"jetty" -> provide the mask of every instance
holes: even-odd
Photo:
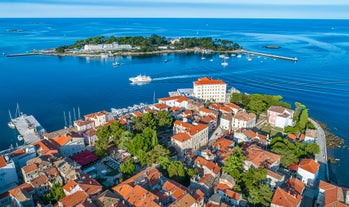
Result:
[[[298,61],[297,57],[289,57],[277,55],[262,53],[258,52],[254,52],[245,50],[240,50],[241,53],[252,55],[262,56],[266,57],[279,59],[293,61],[293,62],[297,62]]]
[[[15,54],[9,54],[5,56],[7,57],[12,57],[27,56],[40,55],[40,53],[19,53]]]
[[[35,118],[35,117],[31,115],[27,115],[20,112],[18,104],[17,103],[16,113],[14,118],[13,119],[9,110],[10,122],[8,123],[8,127],[17,129],[18,133],[19,133],[18,138],[19,141],[25,140],[23,141],[27,144],[31,144],[35,142],[40,141],[46,131],[45,130],[41,125]]]

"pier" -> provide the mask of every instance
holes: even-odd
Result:
[[[262,53],[249,51],[245,50],[240,50],[241,53],[253,55],[262,56],[266,57],[279,59],[293,61],[293,62],[297,62],[297,57],[292,58],[292,57],[281,56],[277,55]]]
[[[40,55],[40,53],[19,53],[17,54],[9,54],[5,56],[8,57],[14,57],[25,56],[29,56]]]
[[[31,144],[41,140],[43,133],[45,133],[45,130],[35,118],[34,116],[30,115],[23,114],[18,117],[11,120],[11,121],[17,130],[20,135],[21,136],[22,136],[26,144]]]

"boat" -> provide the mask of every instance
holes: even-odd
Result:
[[[13,129],[15,128],[15,124],[11,121],[9,123],[8,121],[8,126]]]
[[[168,61],[168,59],[165,59],[164,62],[167,63]]]
[[[129,80],[132,82],[130,83],[139,84],[152,82],[150,81],[152,80],[150,76],[141,75],[137,75],[139,76],[129,78]]]
[[[228,66],[228,62],[225,61],[225,58],[224,61],[220,64],[224,67]]]
[[[239,54],[235,57],[240,58],[243,56],[240,54]]]
[[[213,62],[213,59],[208,60],[211,62]]]
[[[18,141],[23,141],[23,136],[22,135],[18,135],[17,137]]]
[[[114,67],[118,67],[120,64],[120,63],[116,61],[117,62],[112,63],[113,68]]]

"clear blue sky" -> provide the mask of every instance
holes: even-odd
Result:
[[[211,18],[284,18],[339,19],[349,19],[349,0],[0,0],[0,18],[3,17],[188,17]]]

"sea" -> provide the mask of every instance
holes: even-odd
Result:
[[[53,19],[0,19],[0,150],[22,144],[17,139],[17,132],[7,126],[9,119],[9,109],[14,117],[17,102],[22,113],[34,115],[41,124],[48,132],[60,129],[69,124],[64,120],[64,114],[71,114],[71,119],[78,119],[77,108],[82,115],[102,110],[127,107],[140,103],[153,103],[153,99],[168,96],[168,92],[181,88],[191,88],[195,79],[205,76],[225,81],[231,87],[250,94],[257,93],[280,95],[289,103],[300,102],[308,107],[310,116],[326,124],[333,133],[345,139],[347,146],[349,143],[349,20],[263,19],[228,19],[114,18],[65,18]],[[223,68],[218,54],[206,54],[204,61],[201,54],[167,54],[148,56],[132,56],[101,58],[40,56],[5,57],[7,54],[20,53],[72,44],[77,40],[98,36],[149,36],[154,34],[171,38],[186,37],[211,37],[215,39],[228,39],[238,43],[245,49],[260,52],[298,58],[297,62],[254,56],[250,61],[248,56],[232,57],[227,61],[229,65]],[[349,169],[349,149],[336,149],[328,152],[341,161],[331,165],[331,180],[349,188],[349,178],[346,173]],[[151,76],[154,81],[145,85],[131,85],[128,79],[140,74]],[[278,45],[280,49],[269,49],[264,46]],[[111,67],[114,61],[120,62],[120,67]]]

